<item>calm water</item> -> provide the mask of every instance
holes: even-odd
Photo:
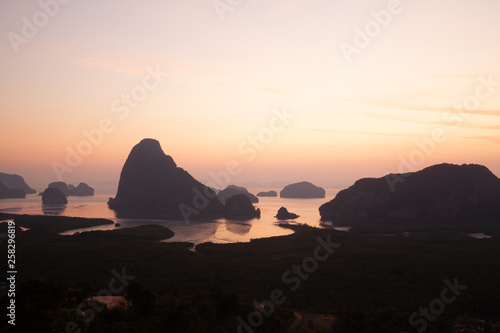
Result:
[[[470,236],[477,239],[490,239],[492,236],[484,234],[485,233],[469,233],[469,237]]]
[[[292,199],[264,197],[259,197],[259,204],[253,204],[261,210],[261,218],[244,221],[232,221],[224,219],[191,222],[187,224],[184,220],[161,220],[116,218],[113,210],[108,209],[107,202],[109,197],[114,197],[116,191],[96,191],[96,195],[92,197],[68,197],[68,205],[52,209],[42,209],[41,197],[37,195],[29,195],[24,199],[0,199],[0,212],[37,215],[43,214],[50,215],[58,215],[93,218],[107,218],[120,223],[120,227],[108,225],[68,231],[63,234],[71,234],[82,231],[99,230],[108,230],[118,228],[124,228],[153,223],[168,227],[175,232],[175,236],[167,241],[188,241],[197,244],[208,241],[217,243],[247,242],[252,239],[291,234],[291,230],[279,227],[278,222],[274,217],[281,206],[285,206],[289,211],[301,215],[293,223],[305,223],[312,226],[325,227],[321,224],[318,209],[320,205],[332,199],[339,190],[335,189],[327,189],[327,195],[325,199]],[[275,190],[279,193],[279,189],[264,189],[250,188],[250,192],[255,194],[261,191]]]

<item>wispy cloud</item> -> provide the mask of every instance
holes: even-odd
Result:
[[[472,139],[484,140],[492,142],[500,145],[500,136],[496,135],[498,136],[479,136],[469,137]]]
[[[476,129],[500,130],[500,125],[486,125],[468,122],[461,120],[463,118],[455,118],[457,119],[450,118],[450,120],[423,120],[414,118],[397,116],[393,115],[383,114],[372,112],[359,112],[354,115],[365,117],[377,119],[404,122],[420,124],[428,125],[443,126],[458,128],[457,127]]]
[[[472,123],[469,117],[474,113],[456,113],[452,114],[452,110],[449,110],[446,118],[441,120],[436,120],[422,119],[422,113],[408,114],[405,116],[376,112],[365,112],[349,111],[351,112],[338,111],[330,113],[326,112],[315,112],[315,114],[320,115],[368,118],[380,120],[403,122],[417,124],[445,127],[478,129],[493,130],[500,130],[500,125],[493,125],[490,123],[486,124]],[[500,116],[500,111],[483,111],[478,114],[485,115]]]
[[[422,135],[407,133],[394,133],[382,132],[360,131],[351,131],[332,129],[323,129],[313,128],[309,129],[303,128],[297,128],[297,130],[310,132],[329,133],[341,134],[356,135],[372,136],[391,137],[414,138],[420,138]],[[465,136],[451,135],[447,135],[447,138],[452,139],[471,140],[484,140],[492,142],[500,145],[500,136],[496,135],[474,136]],[[322,143],[317,145],[323,145]]]
[[[296,128],[297,130],[311,132],[315,132],[336,133],[340,134],[359,135],[381,136],[394,137],[416,137],[416,135],[407,133],[394,133],[380,132],[358,131],[352,131],[333,129],[328,129],[308,128]]]
[[[409,100],[425,100],[430,95],[425,95],[418,93],[406,93],[399,96],[397,94],[388,96],[376,96],[345,99],[345,101],[357,104],[361,104],[391,109],[414,111],[421,111],[436,112],[444,114],[452,112],[462,114],[500,117],[500,110],[492,110],[480,109],[468,111],[462,108],[458,109],[451,105],[449,106],[423,105],[419,102],[410,103]]]

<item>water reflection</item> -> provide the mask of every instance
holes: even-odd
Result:
[[[217,221],[201,221],[191,222],[188,224],[183,221],[170,221],[161,224],[171,229],[175,233],[174,237],[173,237],[165,241],[170,242],[189,242],[197,244],[207,241],[213,241],[217,232],[219,228],[222,223]]]
[[[484,233],[469,233],[469,237],[470,236],[477,239],[488,239],[492,237],[493,236],[488,235]]]
[[[333,229],[337,230],[338,231],[349,232],[351,228],[352,227],[342,227],[338,226],[340,227],[334,227]],[[408,233],[403,233],[406,234]],[[410,234],[409,232],[408,234]]]
[[[318,207],[328,199],[332,198],[337,191],[331,189],[326,199],[290,199],[275,197],[262,197],[256,207],[261,209],[261,218],[248,220],[227,220],[222,218],[214,220],[193,220],[189,223],[165,215],[153,213],[146,218],[140,214],[123,218],[124,215],[131,215],[127,212],[117,212],[108,208],[107,204],[108,198],[116,193],[107,193],[97,194],[92,197],[68,197],[69,203],[65,206],[42,206],[39,195],[27,195],[25,199],[0,199],[0,211],[8,213],[19,213],[33,215],[60,215],[93,218],[105,218],[113,220],[116,224],[109,224],[66,231],[65,235],[94,230],[112,230],[120,228],[126,228],[148,224],[158,224],[169,228],[175,232],[175,236],[167,241],[174,241],[191,242],[197,244],[204,242],[224,243],[243,242],[248,242],[253,239],[267,237],[287,235],[293,233],[291,229],[279,227],[279,223],[274,217],[281,205],[300,215],[299,219],[288,224],[300,224],[305,223],[311,226],[325,228],[334,226],[321,223],[319,219]],[[257,193],[265,189],[255,189],[251,192]]]
[[[225,224],[226,230],[227,230],[237,235],[245,235],[249,233],[252,226],[251,224],[242,222],[234,222],[226,221]]]
[[[330,221],[324,221],[320,220],[319,222],[319,226],[326,229],[333,229],[334,227],[333,223]]]
[[[66,209],[66,205],[56,205],[46,204],[42,204],[42,211],[44,215],[61,215],[65,210]]]
[[[127,228],[149,224],[157,224],[171,229],[176,234],[171,238],[164,240],[166,242],[190,242],[196,245],[205,242],[223,243],[248,242],[252,239],[275,236],[287,235],[293,233],[291,229],[280,227],[277,223],[265,222],[256,219],[245,221],[230,221],[222,219],[216,220],[193,221],[189,223],[181,220],[162,220],[140,219],[133,219],[115,218],[115,224],[97,226],[65,231],[61,235],[71,235],[77,232],[81,232],[97,230],[111,230],[121,228]]]

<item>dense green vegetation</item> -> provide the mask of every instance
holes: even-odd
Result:
[[[410,315],[440,296],[446,279],[453,282],[454,278],[467,287],[427,328],[427,332],[449,332],[454,319],[466,313],[490,321],[500,319],[500,287],[498,283],[500,255],[498,228],[492,222],[480,230],[462,225],[455,227],[448,222],[428,222],[400,225],[392,221],[380,221],[377,228],[364,221],[349,221],[356,227],[349,233],[300,225],[285,226],[295,231],[293,235],[254,240],[249,243],[223,244],[204,243],[197,246],[197,252],[188,250],[193,244],[157,242],[172,236],[172,231],[159,226],[144,226],[136,228],[83,233],[72,236],[59,236],[56,232],[62,231],[61,220],[44,221],[48,226],[17,232],[17,247],[19,290],[31,290],[17,297],[28,308],[19,310],[19,321],[31,326],[33,321],[21,317],[44,307],[38,318],[48,329],[67,318],[78,316],[74,309],[85,297],[107,288],[115,270],[135,277],[122,294],[129,290],[128,297],[136,299],[128,311],[101,311],[86,329],[91,332],[232,332],[236,330],[238,316],[245,319],[254,311],[252,303],[271,299],[273,290],[281,290],[285,301],[255,331],[280,332],[292,318],[291,309],[305,313],[335,313],[339,318],[338,332],[417,332],[407,323]],[[292,265],[304,266],[319,245],[318,238],[342,244],[314,269],[303,278],[292,272]],[[468,236],[465,231],[487,231],[496,237],[479,240]],[[16,216],[17,226],[26,226],[25,216]],[[414,231],[412,235],[398,234],[401,231]],[[47,297],[52,299],[47,304],[43,301]],[[381,233],[396,234],[388,237]],[[319,253],[327,255],[323,248]]]

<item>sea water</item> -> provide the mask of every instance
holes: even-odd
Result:
[[[115,225],[105,225],[66,231],[62,234],[69,235],[78,232],[97,230],[107,230],[132,227],[147,224],[158,224],[169,228],[176,234],[166,241],[190,242],[197,244],[204,242],[224,243],[247,242],[253,239],[275,236],[286,235],[292,233],[290,229],[279,227],[278,223],[302,223],[321,228],[332,226],[321,222],[318,208],[324,203],[331,200],[338,193],[339,189],[326,189],[326,198],[314,199],[295,199],[275,197],[259,197],[259,203],[253,205],[261,210],[261,218],[241,221],[221,219],[189,221],[179,220],[133,219],[117,218],[113,210],[109,209],[107,205],[108,198],[115,196],[116,191],[96,189],[95,196],[80,197],[68,196],[68,204],[49,209],[41,205],[41,196],[34,194],[27,195],[26,199],[0,199],[0,212],[7,213],[38,215],[56,215],[91,218],[106,218],[114,221]],[[274,217],[281,206],[285,206],[288,210],[301,216],[297,219],[285,222],[279,221]],[[261,191],[274,190],[279,193],[279,189],[248,188],[251,193],[256,194]]]

